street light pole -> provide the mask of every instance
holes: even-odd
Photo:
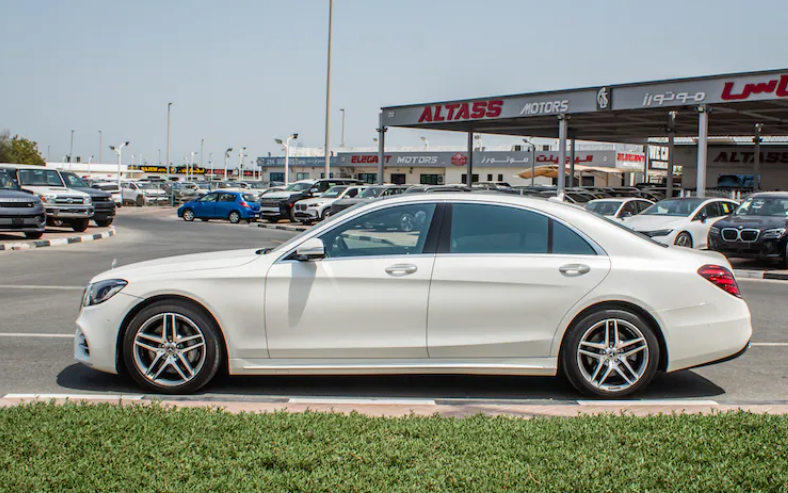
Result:
[[[298,138],[298,133],[291,134],[284,142],[282,139],[275,139],[276,143],[283,146],[285,150],[285,172],[284,176],[285,180],[285,186],[289,186],[289,144],[291,140]]]
[[[98,160],[100,164],[102,161],[102,131],[100,130],[98,131],[99,135],[99,149]]]
[[[429,142],[426,137],[422,136],[420,138],[425,144],[425,149],[428,150],[429,150]]]
[[[228,166],[227,164],[229,155],[233,150],[232,148],[228,148],[225,152],[224,161],[224,176],[223,180],[227,182],[227,178]]]
[[[345,109],[341,107],[340,112],[342,113],[342,117],[341,138],[341,142],[340,146],[341,148],[345,148],[345,115],[346,117]]]
[[[327,70],[326,93],[326,111],[325,134],[325,177],[326,179],[330,178],[330,94],[331,70],[332,35],[332,26],[333,4],[333,0],[329,0],[328,38]]]
[[[118,170],[117,183],[120,190],[121,184],[121,172],[122,152],[122,148],[131,144],[127,141],[117,147],[113,146],[110,146],[110,149],[114,151],[118,154],[118,159],[117,172]]]
[[[242,147],[242,148],[239,152],[239,175],[240,179],[243,179],[243,162],[244,152],[246,148],[247,147]]]
[[[192,181],[193,176],[194,158],[195,154],[199,154],[197,152],[193,151],[191,152],[190,153],[190,161],[189,166],[187,169],[187,179],[188,181]]]
[[[73,162],[73,148],[74,134],[74,130],[71,130],[71,136],[70,145],[69,158],[68,162],[71,163]]]
[[[204,158],[203,160],[204,152],[204,140],[206,139],[201,139],[201,149],[200,154],[201,162],[200,160],[201,168],[205,169],[204,168]]]
[[[173,103],[168,103],[167,110],[167,139],[166,160],[166,164],[165,162],[167,180],[170,181],[170,123],[171,107]]]
[[[213,174],[212,157],[212,153],[209,153],[209,157],[208,166],[210,167],[211,171],[211,178]]]

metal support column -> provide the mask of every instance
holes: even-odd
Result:
[[[666,190],[666,198],[673,198],[674,178],[674,155],[675,133],[675,121],[677,113],[674,110],[669,113],[668,129],[668,162]]]
[[[386,130],[383,125],[383,116],[382,111],[379,115],[379,125],[378,129],[379,135],[378,143],[379,141],[378,160],[378,170],[377,183],[381,185],[385,183],[384,176],[385,150],[385,134]]]
[[[644,147],[645,152],[644,153],[644,157],[643,178],[642,183],[648,183],[648,177],[650,150],[648,143],[646,143]]]
[[[708,117],[709,109],[705,104],[698,107],[699,119],[699,127],[697,161],[696,192],[696,196],[701,197],[705,197],[706,193],[706,180],[707,158],[708,126]]]
[[[754,169],[753,188],[753,192],[758,192],[760,189],[760,180],[761,168],[760,151],[761,135],[763,124],[757,123],[755,126],[756,131],[754,139]]]
[[[576,145],[576,140],[573,136],[571,140],[570,162],[569,183],[569,187],[574,187],[575,167]]]
[[[559,122],[559,160],[557,182],[557,194],[559,198],[563,199],[563,196],[565,188],[566,166],[568,123],[568,117],[562,114],[558,116]]]
[[[469,131],[467,137],[467,167],[466,186],[471,187],[473,183],[473,155],[474,139],[474,135],[473,131]]]

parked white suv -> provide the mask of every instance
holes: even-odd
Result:
[[[330,214],[331,206],[336,201],[347,198],[353,198],[357,196],[367,188],[366,186],[358,186],[338,185],[331,188],[318,197],[297,201],[294,207],[294,214],[297,220],[302,223],[309,224],[318,220],[323,220]]]
[[[42,166],[22,165],[2,165],[0,168],[8,170],[21,188],[30,192],[39,197],[45,208],[48,224],[58,226],[69,225],[74,231],[83,232],[88,228],[89,222],[94,213],[94,208],[90,196],[84,192],[67,188],[60,175],[56,169],[50,169]]]
[[[123,204],[130,203],[139,206],[150,204],[156,205],[168,203],[170,200],[170,195],[166,192],[165,188],[158,184],[151,182],[139,182],[127,181],[121,183]]]

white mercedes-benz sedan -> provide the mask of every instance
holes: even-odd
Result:
[[[135,264],[110,270],[94,278],[85,291],[74,346],[76,360],[98,370],[113,373],[126,372],[146,390],[161,393],[192,393],[207,384],[222,367],[232,375],[428,374],[565,375],[581,393],[618,398],[644,389],[658,371],[673,372],[735,357],[746,350],[752,333],[750,313],[726,259],[718,253],[664,247],[609,220],[567,204],[507,194],[410,194],[357,205],[274,249],[244,250],[191,255]]]

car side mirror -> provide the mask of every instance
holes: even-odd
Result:
[[[319,193],[319,189],[316,187],[312,187],[314,188],[310,188],[309,191],[310,194],[315,194]]]
[[[324,242],[318,238],[310,238],[297,247],[296,254],[301,261],[310,261],[322,259],[326,257]]]
[[[624,218],[632,217],[633,214],[629,211],[625,211],[620,214],[619,217]]]
[[[697,216],[696,216],[695,220],[698,220],[702,222],[703,223],[705,223],[707,219],[708,218],[706,214],[701,214]]]

